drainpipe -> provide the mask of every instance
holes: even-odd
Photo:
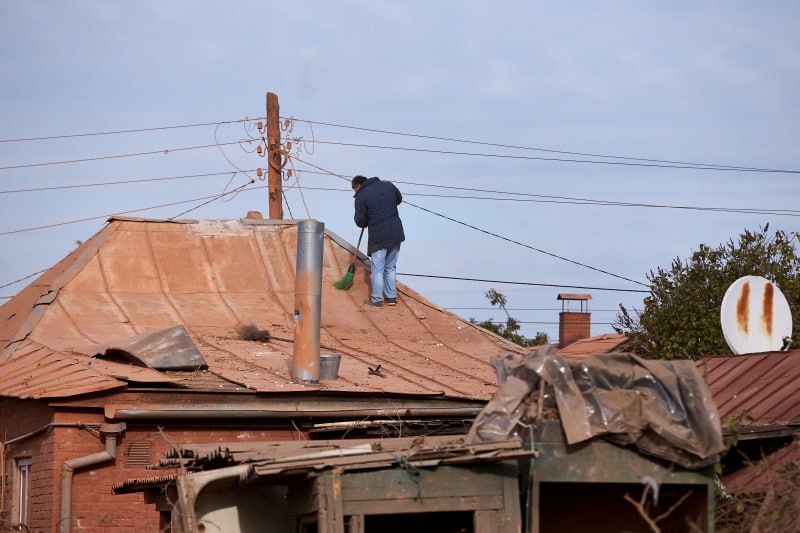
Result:
[[[324,223],[314,220],[300,220],[298,226],[295,289],[295,307],[294,316],[296,323],[294,335],[293,375],[296,380],[303,383],[314,384],[319,383],[320,371],[320,326],[321,304],[322,264]]]
[[[74,470],[106,462],[115,459],[116,453],[117,438],[126,428],[125,422],[114,424],[101,424],[99,431],[105,435],[106,445],[106,450],[85,456],[65,461],[62,466],[61,495],[61,504],[59,526],[60,533],[70,533],[72,529],[71,503],[72,499],[72,482]]]

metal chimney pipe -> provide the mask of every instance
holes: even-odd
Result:
[[[294,315],[296,323],[294,338],[293,373],[295,379],[303,383],[318,384],[320,375],[320,332],[322,269],[324,223],[312,219],[298,221],[295,290],[295,306]]]

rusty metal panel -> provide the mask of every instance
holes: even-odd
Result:
[[[41,398],[70,396],[124,387],[125,383],[91,368],[72,357],[62,355],[43,348],[0,365],[0,395],[23,398]]]
[[[434,395],[485,400],[495,391],[496,379],[488,358],[499,353],[525,353],[524,349],[479,328],[434,304],[401,283],[398,306],[368,313],[361,303],[369,293],[368,266],[365,256],[350,291],[335,290],[332,285],[346,269],[354,247],[328,231],[324,234],[320,330],[321,350],[342,356],[339,379],[312,386],[295,383],[289,369],[293,350],[296,228],[292,220],[276,224],[245,224],[240,221],[165,222],[134,219],[115,219],[103,230],[44,275],[0,308],[1,359],[12,359],[28,339],[56,353],[81,352],[87,346],[103,345],[158,329],[182,326],[197,346],[211,373],[229,383],[257,392],[324,391]],[[237,328],[250,322],[270,332],[272,339],[266,343],[240,340]],[[120,382],[98,366],[91,375],[107,374],[96,386],[118,386]],[[57,388],[67,396],[92,388],[77,382]],[[208,388],[187,374],[185,386]]]
[[[118,356],[140,362],[153,369],[160,370],[189,370],[204,369],[208,366],[198,349],[182,325],[177,325],[172,327],[144,333],[124,340],[111,343],[98,347],[93,355],[109,357]]]
[[[736,419],[747,429],[753,429],[784,425],[800,425],[800,348],[786,352],[774,352],[741,356],[720,356],[706,357],[698,362],[698,368],[708,384],[722,419],[729,417]]]

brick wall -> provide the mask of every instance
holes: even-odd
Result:
[[[571,344],[580,339],[589,337],[591,328],[591,313],[561,312],[559,315],[559,349]]]
[[[171,447],[171,443],[221,443],[276,440],[294,440],[301,438],[295,429],[286,423],[247,421],[240,422],[224,421],[201,422],[169,421],[155,421],[144,423],[131,422],[118,440],[115,460],[74,471],[72,489],[72,531],[129,533],[158,532],[160,516],[154,505],[145,503],[143,494],[113,495],[112,487],[125,479],[158,476],[168,472],[147,470],[144,465],[158,462]],[[107,450],[105,443],[95,428],[104,422],[103,413],[93,410],[55,412],[42,401],[0,398],[0,434],[5,442],[53,423],[53,427],[6,447],[5,461],[6,469],[4,508],[6,512],[0,518],[12,523],[13,487],[16,459],[30,457],[31,461],[30,533],[48,533],[58,531],[61,495],[61,472],[64,461]]]
[[[163,421],[159,423],[129,426],[118,441],[115,461],[75,471],[73,475],[72,519],[74,531],[111,532],[127,533],[140,532],[157,532],[159,528],[159,514],[154,505],[145,503],[143,494],[113,495],[112,487],[125,479],[158,476],[168,472],[148,470],[144,465],[158,462],[171,447],[171,443],[217,443],[280,440],[291,440],[299,437],[293,428],[216,427],[188,426],[179,422]],[[56,455],[56,465],[59,472],[63,461],[105,450],[105,445],[95,436],[73,428],[57,428],[58,433],[59,451]],[[60,493],[60,480],[55,492]],[[163,433],[158,430],[158,426],[163,427]],[[52,524],[57,523],[57,516]]]
[[[54,474],[52,470],[53,444],[52,430],[46,430],[24,439],[12,442],[16,438],[41,430],[53,421],[53,412],[45,403],[32,400],[26,401],[10,398],[0,398],[0,436],[4,442],[10,442],[4,450],[5,476],[2,481],[3,485],[2,518],[7,524],[18,524],[18,509],[15,495],[17,468],[17,459],[31,458],[29,514],[34,522],[48,522],[52,509],[52,479]],[[31,528],[31,533],[38,531]]]

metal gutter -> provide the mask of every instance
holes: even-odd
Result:
[[[339,418],[350,417],[420,417],[424,416],[447,417],[476,417],[481,410],[481,406],[472,407],[450,408],[433,407],[391,408],[363,408],[351,409],[343,408],[314,410],[312,409],[284,410],[223,408],[219,409],[186,409],[177,407],[173,409],[116,408],[112,406],[107,406],[105,412],[106,418],[114,420],[169,419],[231,419],[276,418],[281,419],[311,417]]]

